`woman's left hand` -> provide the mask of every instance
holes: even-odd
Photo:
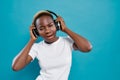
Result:
[[[67,28],[63,19],[61,16],[58,16],[56,20],[57,21],[59,21],[61,26],[61,31],[65,32],[65,31]]]

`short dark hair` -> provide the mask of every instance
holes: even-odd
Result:
[[[42,16],[50,16],[54,21],[53,15],[50,13],[46,11],[41,12],[41,11],[37,13],[36,13],[34,17],[32,25],[33,24],[36,28],[36,20]]]

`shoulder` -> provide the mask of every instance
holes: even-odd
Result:
[[[69,36],[60,36],[60,38],[65,40],[69,38]]]
[[[73,41],[71,37],[69,36],[65,36],[61,38],[65,40],[65,41],[69,41],[72,42]]]
[[[34,43],[32,47],[37,48],[43,45],[43,41],[41,41],[37,43]]]
[[[74,42],[70,36],[63,36],[65,37],[61,37],[61,40],[65,41],[66,43],[73,44],[73,42]]]

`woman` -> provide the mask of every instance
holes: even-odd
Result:
[[[37,13],[34,18],[33,24],[35,24],[30,27],[30,34],[31,36],[28,42],[21,52],[14,58],[13,62],[12,67],[14,71],[17,71],[23,68],[35,58],[37,58],[39,62],[40,68],[41,66],[40,75],[35,79],[38,80],[68,80],[68,78],[71,66],[71,58],[72,50],[78,50],[83,52],[87,52],[91,50],[92,47],[89,41],[86,40],[86,39],[72,31],[66,26],[64,21],[62,17],[58,16],[56,20],[53,19],[53,15],[49,13],[51,12],[45,11],[41,11]],[[62,31],[68,35],[68,37],[57,37],[56,34],[57,29],[56,26],[55,22],[59,22],[61,26],[61,31]],[[33,43],[36,41],[37,37],[34,36],[33,31],[36,28],[38,32],[38,33],[44,40],[38,43]]]

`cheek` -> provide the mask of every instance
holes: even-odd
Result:
[[[56,27],[52,27],[51,30],[52,31],[55,33],[56,33]]]
[[[44,32],[42,31],[40,31],[38,30],[40,36],[44,36]]]

